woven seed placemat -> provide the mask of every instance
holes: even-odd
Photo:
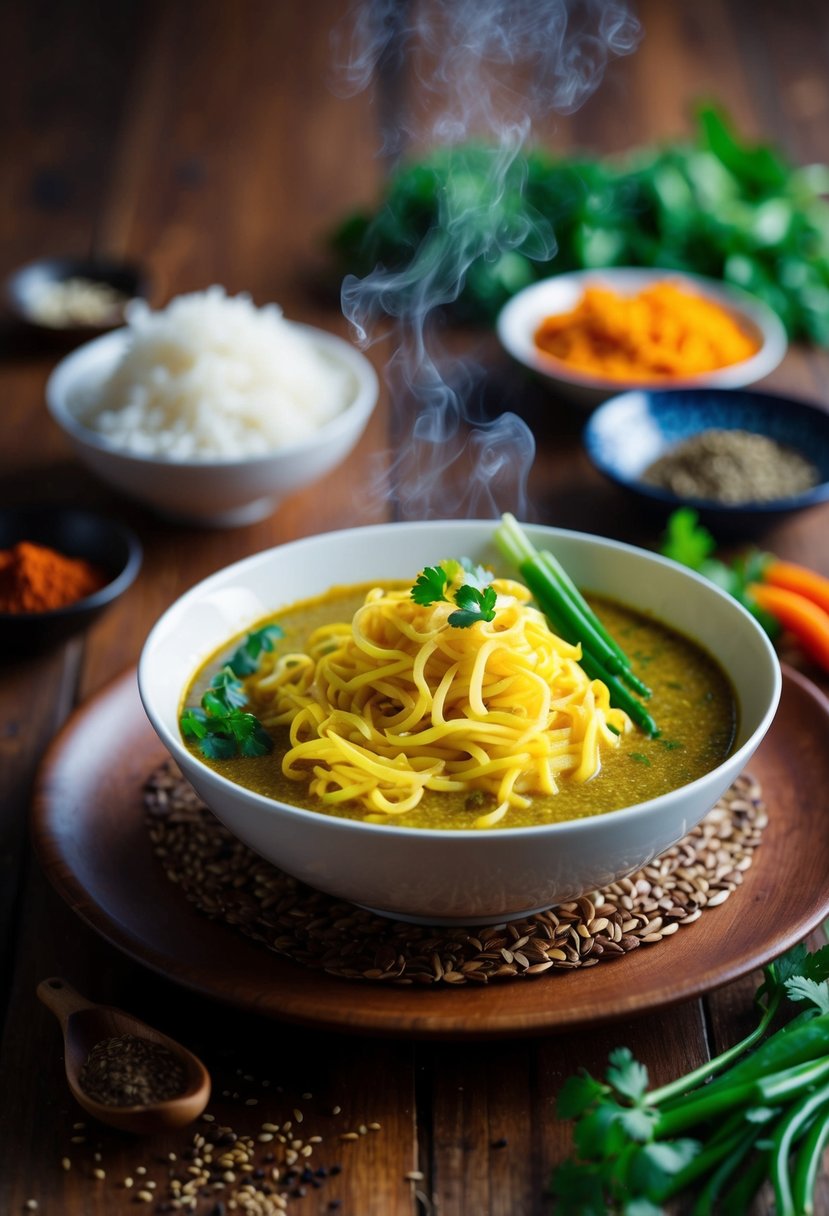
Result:
[[[436,928],[393,921],[317,891],[274,867],[233,836],[202,802],[171,761],[153,771],[144,788],[146,821],[153,848],[167,875],[200,912],[297,962],[343,978],[406,985],[465,984],[532,978],[543,973],[589,967],[667,938],[731,896],[750,866],[767,820],[760,785],[743,773],[696,828],[647,867],[601,890],[524,919],[481,928]]]

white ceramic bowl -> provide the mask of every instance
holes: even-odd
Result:
[[[517,293],[504,307],[498,317],[496,326],[501,345],[520,363],[543,377],[564,397],[586,408],[593,408],[611,396],[632,388],[736,387],[754,383],[770,373],[781,361],[787,349],[787,338],[781,321],[769,307],[752,295],[728,284],[683,272],[666,269],[632,268],[606,268],[561,274],[538,282]],[[587,285],[604,285],[621,295],[635,295],[643,289],[666,279],[687,282],[689,288],[710,299],[739,317],[761,344],[755,355],[738,363],[705,374],[656,382],[652,380],[645,382],[587,375],[565,367],[562,362],[545,354],[534,342],[534,334],[545,317],[569,311],[576,306]]]
[[[638,607],[681,630],[718,656],[735,689],[739,704],[739,732],[731,756],[710,773],[675,791],[626,809],[560,824],[486,831],[441,831],[361,823],[300,809],[257,795],[216,774],[186,749],[177,722],[185,688],[199,664],[230,638],[280,607],[327,590],[331,585],[387,578],[413,578],[421,568],[449,556],[467,556],[504,569],[491,544],[493,521],[432,521],[351,529],[304,539],[256,554],[217,573],[195,586],[166,611],[147,638],[139,663],[139,687],[145,709],[160,738],[202,798],[232,832],[277,866],[323,891],[395,917],[437,923],[492,923],[524,915],[601,887],[642,866],[688,833],[742,770],[772,722],[782,684],[776,655],[761,628],[737,602],[682,566],[647,552],[597,537],[543,527],[526,528],[537,544],[553,549],[580,586]]]
[[[325,475],[349,454],[362,434],[378,399],[378,381],[373,366],[361,352],[339,337],[314,327],[298,325],[311,339],[322,356],[350,373],[352,388],[350,399],[343,410],[323,426],[312,438],[260,456],[203,460],[169,460],[129,453],[104,436],[83,425],[78,416],[91,394],[114,369],[130,338],[126,327],[81,346],[58,364],[47,383],[46,398],[51,415],[68,436],[78,457],[106,483],[168,517],[199,525],[228,526],[249,523],[271,514],[285,497]]]

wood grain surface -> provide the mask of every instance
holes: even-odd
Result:
[[[279,957],[197,912],[168,878],[153,852],[144,820],[143,784],[166,755],[140,706],[135,670],[130,670],[76,711],[51,745],[41,765],[34,793],[32,827],[35,849],[43,869],[63,898],[93,928],[140,962],[206,996],[246,1009],[319,1029],[406,1037],[491,1038],[590,1027],[636,1013],[655,1012],[734,980],[758,968],[811,933],[829,914],[829,840],[822,808],[796,778],[807,770],[816,786],[829,787],[829,701],[797,673],[786,673],[780,709],[768,736],[750,763],[769,808],[769,823],[745,883],[723,905],[653,948],[642,948],[615,962],[526,982],[463,987],[414,988],[343,981]]]
[[[93,999],[129,1010],[194,1049],[214,1074],[216,1118],[249,1133],[302,1109],[305,1128],[322,1137],[311,1160],[326,1172],[288,1210],[312,1216],[546,1216],[549,1172],[570,1147],[570,1129],[555,1116],[555,1096],[563,1080],[580,1066],[601,1073],[610,1048],[626,1043],[660,1085],[741,1036],[752,1023],[755,974],[653,1014],[624,1015],[602,1026],[485,1042],[347,1035],[238,1009],[162,976],[103,939],[52,890],[30,848],[27,819],[35,772],[68,715],[135,663],[153,621],[182,591],[212,571],[257,550],[295,537],[391,517],[393,506],[367,490],[391,455],[405,403],[384,391],[372,423],[348,463],[256,525],[222,532],[187,529],[157,519],[102,486],[78,464],[45,410],[42,388],[61,351],[29,340],[5,323],[0,328],[0,504],[76,502],[121,517],[136,527],[145,549],[145,564],[134,586],[86,635],[53,652],[5,658],[0,669],[0,952],[3,1029],[0,1051],[0,1213],[16,1216],[31,1199],[44,1216],[123,1216],[141,1210],[123,1179],[146,1177],[163,1186],[171,1152],[179,1159],[189,1143],[183,1134],[139,1142],[98,1127],[74,1128],[82,1117],[65,1088],[60,1031],[34,994],[39,980],[59,973]],[[345,97],[333,69],[331,33],[347,15],[348,1],[123,0],[106,6],[91,0],[8,0],[0,40],[0,156],[0,276],[37,256],[97,252],[139,260],[151,275],[154,302],[215,283],[282,305],[289,316],[349,336],[323,257],[325,233],[344,212],[371,201],[396,154],[383,136],[418,109],[419,82],[389,62],[377,89]],[[612,61],[596,94],[573,115],[545,114],[536,137],[553,150],[610,153],[688,133],[694,104],[705,96],[719,99],[745,134],[775,140],[798,163],[829,160],[829,9],[818,0],[781,6],[769,0],[642,0],[635,8],[645,34],[635,54]],[[538,520],[654,546],[658,533],[591,470],[579,444],[582,418],[513,373],[488,333],[469,330],[443,334],[451,351],[485,369],[488,400],[531,419],[538,449],[529,484],[532,513]],[[766,548],[829,573],[828,507],[781,524],[762,539]],[[766,384],[829,405],[829,355],[796,345]],[[786,806],[826,811],[826,792],[808,768],[787,770]],[[127,764],[122,740],[103,787],[142,779],[141,742]],[[88,772],[107,769],[99,739],[91,739]],[[392,349],[385,338],[368,352],[382,374]],[[829,1214],[829,1183],[822,1177],[815,1202],[818,1216]],[[827,677],[792,655],[825,692]],[[808,880],[816,900],[827,879],[811,872]],[[769,1216],[773,1202],[764,1195],[751,1216]],[[146,889],[147,914],[164,917]],[[222,1209],[204,1198],[199,1216]],[[780,897],[771,874],[768,899]]]

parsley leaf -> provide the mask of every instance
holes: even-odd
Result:
[[[660,550],[665,556],[693,569],[699,569],[702,564],[715,550],[716,544],[710,532],[698,523],[698,514],[691,508],[685,507],[676,510],[671,514],[667,522],[665,536]]]
[[[436,566],[424,568],[418,576],[410,592],[412,600],[420,605],[427,606],[437,602],[454,603],[457,607],[447,618],[449,624],[458,628],[466,628],[481,620],[490,621],[494,619],[497,596],[493,587],[487,582],[488,574],[484,567],[474,565],[469,558],[457,559],[447,559]]]
[[[477,621],[492,621],[495,616],[496,594],[493,587],[488,586],[482,591],[468,584],[463,584],[458,588],[454,598],[459,609],[448,616],[449,625],[462,628],[469,627]]]
[[[433,567],[427,567],[419,574],[411,591],[411,598],[417,603],[423,606],[427,606],[435,602],[446,601],[446,588],[450,581],[450,573],[440,565]]]
[[[186,738],[202,739],[208,734],[207,721],[207,714],[203,709],[192,707],[184,710],[180,719],[180,729]]]
[[[230,662],[214,675],[208,688],[203,694],[200,707],[185,707],[180,718],[180,729],[185,739],[197,741],[202,754],[209,759],[230,759],[240,755],[250,757],[264,755],[272,750],[273,742],[267,731],[255,715],[242,709],[248,701],[241,675],[255,672],[262,652],[273,649],[274,640],[282,635],[281,627],[273,625],[265,627],[250,634],[234,654]]]
[[[251,632],[233,654],[227,665],[235,676],[242,678],[252,674],[257,670],[262,652],[272,650],[276,640],[283,636],[283,631],[279,625],[273,624]]]
[[[786,981],[785,986],[790,999],[797,1001],[808,1001],[814,1004],[820,1013],[829,1015],[829,985],[826,981],[820,982],[810,978],[799,976],[795,976]]]
[[[202,704],[209,713],[221,714],[240,707],[246,703],[247,697],[241,681],[236,676],[228,664],[213,676],[209,690],[202,699]]]
[[[635,1059],[629,1048],[621,1047],[612,1051],[609,1056],[609,1066],[606,1072],[607,1080],[616,1090],[620,1094],[627,1098],[636,1101],[642,1098],[648,1086],[648,1076],[647,1069]]]

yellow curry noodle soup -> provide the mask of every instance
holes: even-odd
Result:
[[[315,628],[302,653],[267,653],[246,687],[265,728],[288,727],[290,742],[281,764],[286,777],[307,784],[310,794],[331,806],[348,802],[365,808],[365,819],[381,822],[415,808],[426,791],[481,791],[491,809],[475,818],[473,827],[486,828],[500,822],[512,808],[527,807],[533,795],[556,794],[560,778],[583,784],[600,770],[603,750],[615,748],[632,725],[626,713],[612,706],[604,682],[589,677],[578,663],[582,651],[553,634],[543,614],[530,603],[530,591],[517,582],[499,578],[491,583],[497,597],[493,620],[478,620],[468,628],[454,628],[448,621],[454,607],[448,601],[419,605],[406,590],[371,589],[352,619]]]

